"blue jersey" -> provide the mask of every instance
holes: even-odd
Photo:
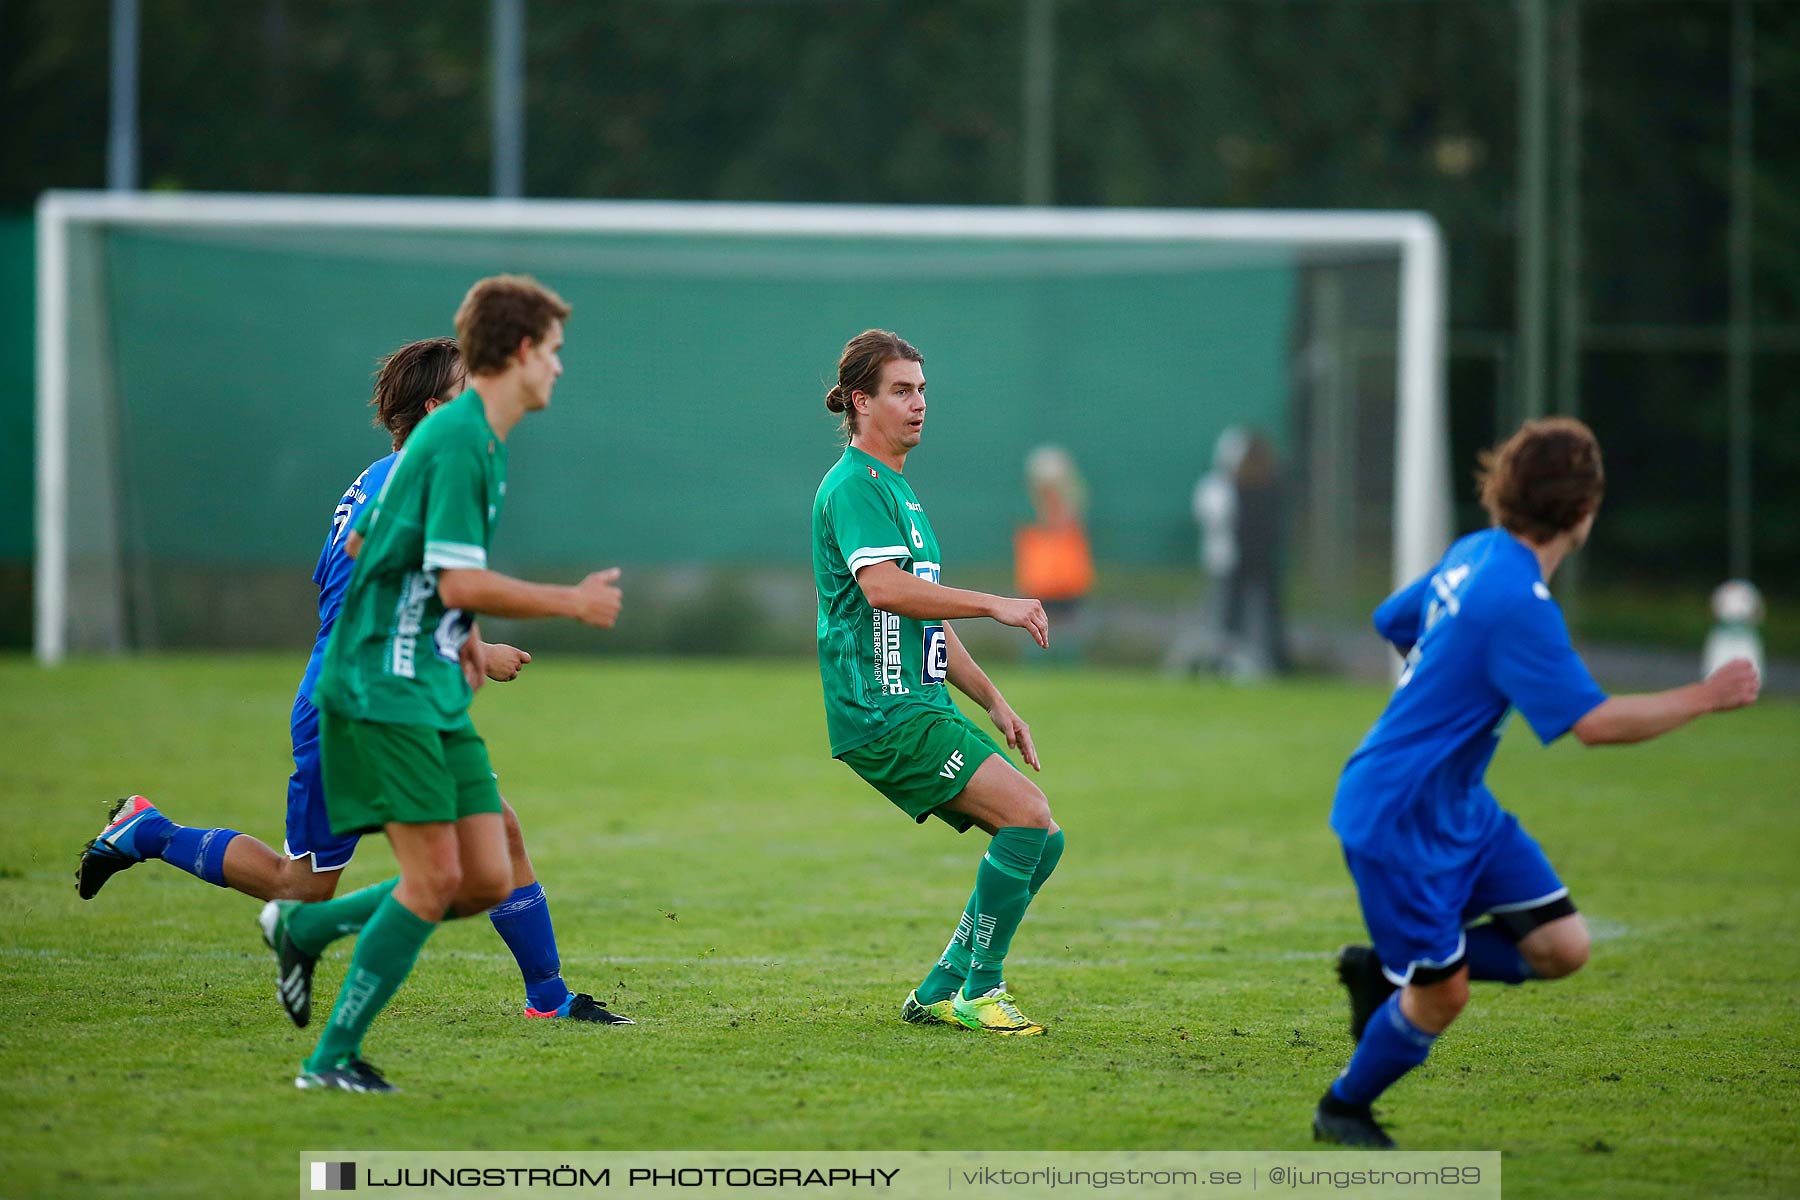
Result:
[[[318,588],[319,632],[299,688],[299,696],[309,701],[320,670],[330,634],[341,607],[355,562],[344,550],[348,534],[371,497],[378,495],[399,455],[395,452],[371,464],[349,487],[335,509],[330,530],[312,576]]]
[[[1385,711],[1347,763],[1339,782],[1330,822],[1346,848],[1366,857],[1424,874],[1468,867],[1503,821],[1503,813],[1483,779],[1511,711],[1520,711],[1543,744],[1551,743],[1607,698],[1572,647],[1559,605],[1552,598],[1532,549],[1502,528],[1465,536],[1451,547],[1433,571],[1387,599],[1373,614],[1377,631],[1408,656],[1405,669]]]

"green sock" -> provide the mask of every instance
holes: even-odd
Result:
[[[938,959],[916,991],[919,1004],[931,1004],[954,997],[968,977],[968,944],[976,929],[976,892],[969,892],[967,905],[963,905],[963,919],[956,924],[956,932]],[[1062,859],[1062,828],[1044,839],[1044,853],[1037,858],[1037,867],[1031,871],[1031,881],[1026,887],[1032,896],[1037,896],[1037,891]]]
[[[970,946],[975,918],[976,894],[972,893],[951,940],[938,961],[915,990],[917,1000],[924,1004],[935,1003],[952,997],[960,990],[968,973],[971,955]]]
[[[308,1070],[326,1070],[360,1051],[361,1041],[377,1014],[384,1008],[409,973],[423,945],[437,926],[420,918],[391,896],[385,897],[358,937],[350,965],[319,1043],[305,1065]]]
[[[973,921],[970,967],[963,988],[964,997],[975,997],[1003,983],[1003,965],[1011,940],[1032,896],[1028,886],[1039,863],[1047,840],[1047,829],[1028,827],[1002,827],[996,833],[978,869],[975,891],[972,901]]]
[[[1055,869],[1062,855],[1065,841],[1064,831],[1059,828],[1049,835],[1044,844],[1042,853],[1028,885],[1030,893],[1034,898]]]
[[[316,956],[339,937],[360,931],[400,881],[396,877],[326,901],[303,904],[292,910],[288,917],[288,934],[296,946],[304,952]]]
[[[939,959],[916,989],[916,999],[922,1004],[930,1004],[952,997],[959,991],[970,972],[971,944],[976,918],[977,893],[972,893],[950,942]],[[1048,836],[1028,884],[1029,897],[1034,897],[1054,870],[1061,857],[1065,839],[1061,828]]]

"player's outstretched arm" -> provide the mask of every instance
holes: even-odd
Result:
[[[1718,668],[1704,680],[1662,692],[1609,697],[1573,725],[1573,733],[1586,745],[1624,744],[1645,741],[1671,731],[1700,716],[1745,707],[1756,700],[1761,683],[1753,665],[1747,659],[1734,659]]]
[[[1048,647],[1048,620],[1040,601],[1028,598],[1007,598],[974,591],[947,587],[918,577],[901,569],[895,561],[888,560],[864,566],[857,574],[858,583],[873,608],[917,620],[942,620],[970,617],[988,617],[1009,626],[1028,630],[1040,647]]]
[[[947,677],[951,684],[982,706],[1010,748],[1018,750],[1032,770],[1042,770],[1028,726],[1009,705],[995,684],[987,677],[950,626],[946,625]]]
[[[617,567],[591,574],[575,586],[532,583],[488,570],[461,568],[439,570],[438,594],[445,606],[489,616],[513,618],[568,617],[594,627],[612,628],[622,607],[622,593],[615,583],[621,572]]]

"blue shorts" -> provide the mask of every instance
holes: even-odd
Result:
[[[295,699],[291,717],[292,753],[295,766],[288,785],[284,852],[291,859],[311,858],[312,871],[319,872],[339,870],[349,864],[361,835],[339,836],[332,832],[325,802],[319,739],[319,714],[304,694]]]
[[[1419,874],[1345,850],[1346,861],[1357,887],[1364,920],[1385,975],[1397,985],[1407,984],[1416,969],[1454,968],[1465,954],[1464,930],[1487,915],[1531,910],[1567,898],[1568,892],[1536,841],[1510,812],[1503,819],[1477,857],[1465,868],[1434,874]]]

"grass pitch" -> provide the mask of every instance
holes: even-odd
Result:
[[[808,663],[543,661],[479,698],[475,711],[552,901],[567,979],[642,1021],[630,1030],[525,1022],[514,965],[484,919],[444,927],[366,1048],[406,1093],[386,1098],[296,1093],[290,1079],[311,1042],[278,1012],[250,901],[155,863],[119,875],[89,904],[72,890],[75,855],[113,797],[140,790],[181,823],[232,825],[280,845],[288,710],[300,662],[288,657],[85,662],[47,673],[15,658],[0,672],[0,1159],[0,1195],[289,1195],[302,1149],[1208,1149],[1307,1148],[1309,1108],[1351,1049],[1330,952],[1361,934],[1353,893],[1325,819],[1336,770],[1383,703],[1379,690],[1325,682],[1247,690],[1121,674],[996,671],[1040,741],[1044,787],[1069,837],[1067,856],[1015,939],[1008,983],[1051,1036],[1017,1041],[899,1023],[896,1008],[947,938],[970,885],[981,837],[913,826],[827,754],[815,672]],[[1539,749],[1517,722],[1490,778],[1569,880],[1598,937],[1591,967],[1570,981],[1508,989],[1481,984],[1465,1017],[1381,1107],[1406,1149],[1504,1149],[1508,1196],[1788,1196],[1800,1194],[1800,936],[1800,707],[1770,703],[1631,750]],[[379,838],[361,850],[345,883],[358,886],[392,873]],[[349,950],[343,943],[320,964],[318,1003],[328,1009]]]

